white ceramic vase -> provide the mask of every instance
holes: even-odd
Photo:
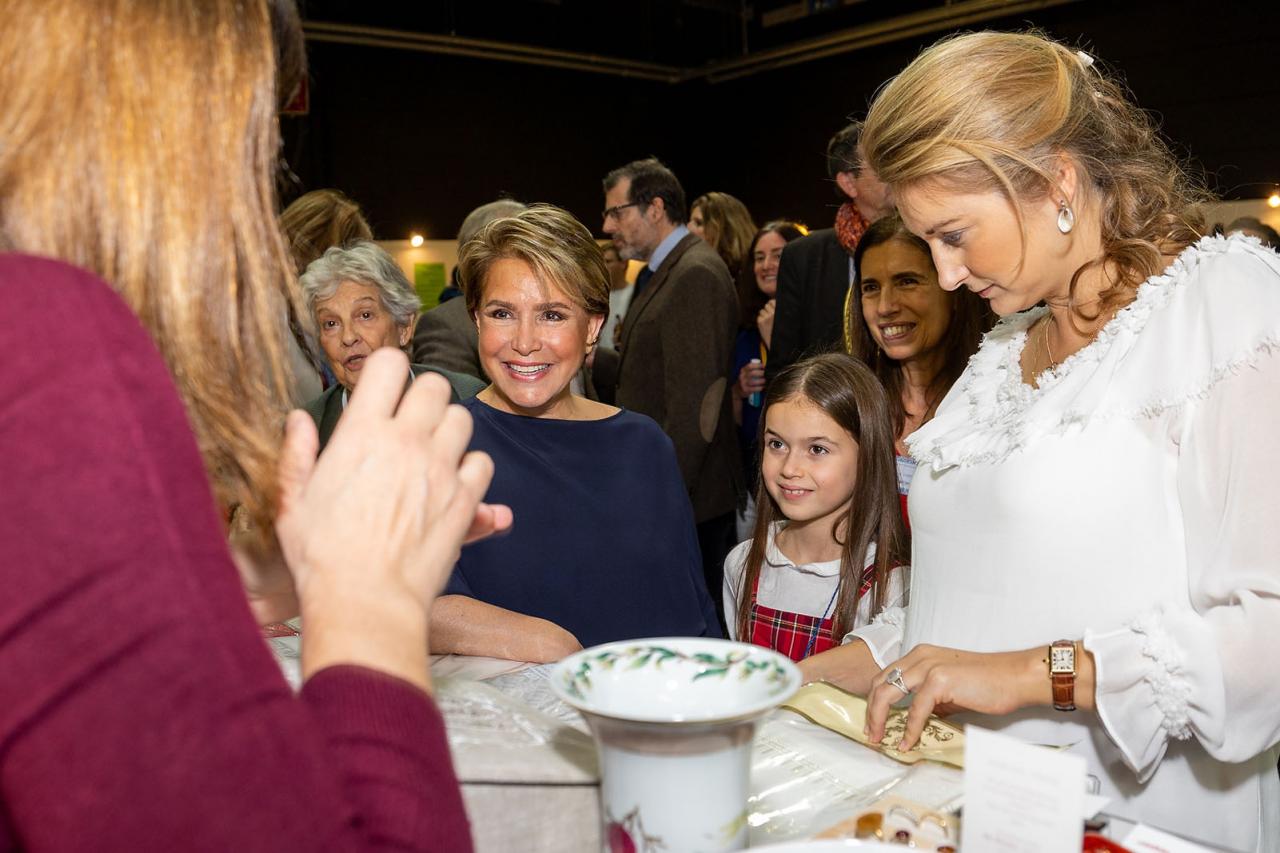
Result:
[[[707,853],[743,849],[747,840],[746,812],[752,743],[758,718],[790,697],[800,686],[800,673],[790,660],[770,650],[744,643],[696,638],[661,638],[611,643],[587,649],[561,661],[552,671],[551,684],[561,699],[582,712],[595,737],[600,758],[603,849],[609,853]]]

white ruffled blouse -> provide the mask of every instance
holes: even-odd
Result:
[[[969,721],[1037,743],[1067,745],[1087,759],[1111,812],[1236,850],[1280,850],[1280,783],[1276,769],[1280,728],[1280,436],[1280,257],[1249,238],[1208,237],[1184,251],[1164,273],[1149,279],[1091,343],[1030,386],[1023,383],[1020,360],[1028,329],[1047,308],[1008,317],[990,332],[933,419],[907,440],[919,464],[908,502],[914,531],[910,605],[858,631],[883,666],[922,643],[986,652],[1028,648],[1080,637],[1097,664],[1097,713],[1026,709],[1004,718],[970,717]]]

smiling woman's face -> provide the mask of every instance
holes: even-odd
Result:
[[[777,291],[777,277],[782,251],[786,244],[786,239],[777,232],[768,231],[758,239],[752,254],[753,268],[758,288],[767,296],[773,298]]]
[[[494,262],[484,277],[476,319],[479,337],[478,352],[482,367],[491,379],[494,396],[488,401],[501,410],[532,417],[565,418],[571,398],[570,382],[584,363],[590,342],[597,340],[604,315],[593,315],[572,300],[558,285],[542,280],[526,261],[507,257]]]
[[[379,288],[373,285],[344,280],[330,297],[316,302],[315,313],[320,332],[320,342],[330,366],[339,382],[350,391],[356,386],[366,357],[380,347],[400,348],[407,344],[412,332],[413,323],[399,327],[381,301]]]
[[[952,296],[941,288],[931,260],[917,245],[902,239],[891,239],[865,250],[862,256],[859,277],[863,316],[874,341],[889,358],[902,362],[925,356],[933,352],[945,338],[951,319]]]

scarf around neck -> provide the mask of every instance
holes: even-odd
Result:
[[[852,256],[860,240],[870,224],[863,216],[853,201],[848,201],[841,206],[836,215],[834,227],[840,244],[847,254]]]

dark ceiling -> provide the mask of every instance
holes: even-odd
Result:
[[[286,156],[298,178],[290,194],[326,186],[339,187],[365,205],[380,236],[395,237],[422,229],[430,236],[451,236],[468,210],[503,193],[525,200],[556,202],[598,229],[599,179],[607,170],[637,156],[659,155],[676,171],[691,197],[713,189],[740,196],[760,221],[785,215],[820,226],[830,221],[833,196],[821,172],[824,141],[851,115],[862,115],[877,88],[935,39],[960,29],[1034,27],[1092,52],[1126,81],[1140,104],[1155,114],[1178,152],[1225,198],[1263,197],[1280,179],[1280,76],[1276,72],[1274,34],[1280,31],[1280,2],[1206,4],[1189,0],[764,0],[750,4],[731,0],[448,0],[429,2],[302,0],[312,79],[311,114],[285,122]]]
[[[752,3],[735,0],[501,0],[444,0],[416,3],[356,2],[352,0],[305,0],[304,15],[311,20],[464,38],[516,43],[685,68],[699,68],[757,52],[925,10],[970,5],[998,10],[1002,6],[1053,5],[999,2],[960,3],[923,0],[762,0]]]

